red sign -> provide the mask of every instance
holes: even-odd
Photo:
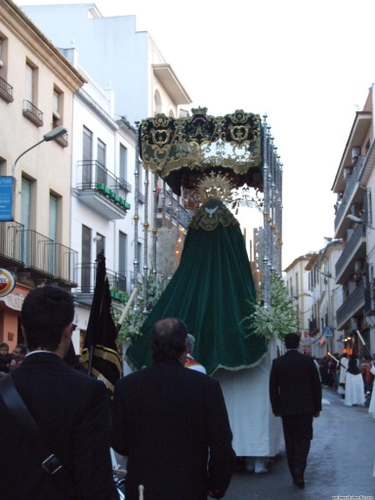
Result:
[[[1,268],[0,269],[0,298],[5,296],[11,293],[15,287],[16,283],[16,279],[14,275],[9,271],[5,269]]]

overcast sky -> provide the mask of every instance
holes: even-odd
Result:
[[[335,176],[356,111],[362,109],[370,86],[375,80],[375,59],[374,0],[284,0],[239,0],[227,2],[208,0],[191,0],[187,3],[176,0],[99,0],[95,2],[103,16],[135,14],[137,19],[137,30],[148,31],[167,62],[171,64],[195,105],[205,106],[212,115],[231,113],[238,108],[263,115],[266,111],[283,165],[283,269],[299,256],[324,246],[324,237],[334,237],[334,204],[336,199],[331,190]],[[25,0],[16,4],[87,3],[77,1]],[[249,208],[248,235],[252,225],[253,213]]]

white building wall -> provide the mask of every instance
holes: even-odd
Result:
[[[73,128],[74,140],[72,152],[71,244],[72,248],[78,252],[78,287],[76,291],[80,292],[81,283],[80,266],[83,260],[82,251],[82,225],[91,228],[91,254],[89,258],[93,268],[97,257],[96,240],[98,234],[105,237],[105,254],[107,271],[119,272],[119,231],[127,235],[127,261],[125,265],[127,284],[127,292],[130,293],[131,275],[133,271],[134,251],[135,246],[133,241],[134,189],[135,141],[134,131],[126,131],[126,127],[121,128],[109,113],[112,103],[96,83],[90,80],[74,98],[74,113]],[[111,220],[98,211],[93,210],[79,198],[78,188],[82,179],[80,163],[82,159],[83,145],[83,127],[88,128],[92,133],[92,157],[93,161],[97,160],[97,144],[99,138],[106,146],[106,168],[119,178],[120,143],[127,149],[127,181],[132,185],[132,192],[127,194],[126,201],[132,206],[123,219]],[[79,352],[80,333],[86,330],[90,312],[90,306],[79,303],[79,294],[77,294],[78,300],[75,319],[78,329],[74,337],[75,349]],[[111,91],[111,99],[115,98]]]
[[[309,291],[308,274],[309,274],[305,269],[310,257],[308,256],[302,256],[297,258],[287,267],[285,272],[284,281],[291,297],[293,307],[296,311],[298,316],[299,326],[298,332],[301,336],[301,346],[306,353],[309,353],[310,339],[308,336],[309,330],[309,320],[311,316],[313,297],[310,289]]]
[[[116,101],[115,112],[120,116],[126,115],[127,120],[132,124],[137,120],[141,120],[154,114],[153,94],[154,84],[151,65],[166,62],[147,32],[136,32],[136,16],[102,17],[94,4],[81,4],[69,5],[30,6],[21,7],[24,11],[35,23],[53,42],[56,46],[66,48],[71,46],[72,40],[80,55],[80,64],[103,89],[107,88],[109,79],[116,92]],[[165,102],[165,107],[169,106],[172,102]],[[99,17],[90,17],[90,12]]]
[[[179,105],[190,103],[190,99],[170,67],[147,32],[136,32],[135,16],[103,17],[93,4],[81,4],[26,6],[22,8],[43,33],[77,66],[79,53],[79,65],[91,80],[81,95],[89,94],[91,104],[85,103],[79,96],[74,99],[74,110],[72,164],[72,219],[71,246],[79,252],[78,262],[82,262],[82,223],[91,228],[93,239],[96,232],[106,237],[106,260],[107,270],[118,270],[118,239],[120,230],[127,235],[127,271],[133,271],[134,255],[138,242],[134,242],[134,205],[135,183],[134,178],[135,158],[135,138],[133,132],[126,132],[125,126],[120,129],[117,123],[122,117],[133,126],[135,122],[154,115],[157,110],[169,115],[179,116]],[[107,168],[119,177],[119,144],[122,140],[128,152],[128,181],[132,186],[132,192],[127,194],[126,200],[131,206],[124,220],[107,221],[100,213],[95,213],[79,200],[75,191],[79,173],[78,162],[82,160],[83,124],[92,131],[94,144],[93,159],[96,159],[96,142],[99,137],[107,146]],[[148,193],[148,214],[145,214],[144,205],[139,205],[138,240],[144,246],[143,223],[148,222],[151,230],[153,223],[153,213],[152,193],[154,182],[150,173]],[[81,310],[76,321],[80,329],[85,329],[88,315],[80,305]],[[145,194],[145,173],[141,167],[139,174],[139,192]],[[160,110],[155,108],[155,90],[160,96]],[[95,245],[92,241],[91,262],[96,261]],[[143,272],[143,250],[138,271]],[[159,65],[157,77],[154,65]],[[151,236],[148,244],[151,251]]]

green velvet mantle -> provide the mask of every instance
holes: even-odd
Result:
[[[253,313],[253,308],[249,301],[255,301],[255,287],[242,233],[238,222],[221,201],[211,199],[202,206],[192,220],[186,237],[179,267],[157,303],[142,326],[143,335],[133,342],[126,352],[128,363],[137,369],[151,364],[150,340],[152,327],[155,322],[166,317],[179,317],[185,321],[191,334],[195,336],[194,358],[206,368],[208,374],[212,374],[219,368],[234,370],[251,367],[257,364],[267,351],[266,341],[258,336],[250,336],[243,319]]]

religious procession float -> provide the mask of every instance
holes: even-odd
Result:
[[[154,216],[152,231],[151,268],[143,270],[143,307],[147,302],[147,280],[158,278],[157,240],[166,221],[165,190],[171,191],[191,215],[178,267],[151,311],[147,312],[139,334],[132,341],[126,352],[126,359],[131,369],[139,369],[152,363],[149,350],[151,329],[155,322],[166,317],[178,317],[184,320],[195,339],[194,357],[206,368],[208,374],[220,380],[224,394],[234,437],[233,446],[238,456],[273,457],[279,452],[281,440],[280,421],[272,415],[268,395],[268,379],[272,359],[277,356],[282,336],[297,327],[281,278],[282,218],[282,166],[266,117],[240,110],[224,116],[209,116],[206,108],[192,109],[192,116],[176,118],[160,114],[142,121],[139,127],[139,154],[145,170],[153,174]],[[257,277],[256,288],[243,234],[233,211],[248,205],[262,212],[264,226],[258,230],[259,238],[253,270]],[[181,235],[177,217],[174,225],[168,225],[177,240]],[[144,230],[149,230],[149,223],[144,221]],[[162,216],[158,227],[158,209]]]
[[[139,270],[139,258],[134,259],[135,288],[118,323],[118,340],[126,343],[124,373],[151,365],[150,338],[153,323],[168,316],[182,318],[195,338],[194,358],[205,367],[207,374],[220,379],[234,436],[233,445],[237,456],[265,458],[279,454],[281,443],[281,423],[272,413],[268,393],[269,374],[272,361],[282,350],[282,336],[297,329],[296,317],[281,279],[282,217],[282,166],[266,117],[240,110],[223,116],[208,116],[206,108],[192,109],[192,116],[175,118],[160,113],[139,123],[135,176],[135,199],[138,200],[140,168],[144,168],[145,198],[143,224],[140,228],[139,204],[135,206],[134,225],[134,241],[138,241],[140,229],[144,232],[144,247],[143,268]],[[261,214],[262,224],[256,230],[257,240],[251,265],[246,249],[244,237],[235,214],[247,206],[249,225],[255,209]],[[166,271],[165,259],[172,254],[173,274]],[[170,206],[174,200],[184,209],[173,212]],[[150,177],[152,182],[152,196],[148,193]],[[188,216],[189,222],[182,225],[182,217]],[[146,219],[149,212],[153,213],[153,221]],[[154,204],[150,211],[149,200]]]

